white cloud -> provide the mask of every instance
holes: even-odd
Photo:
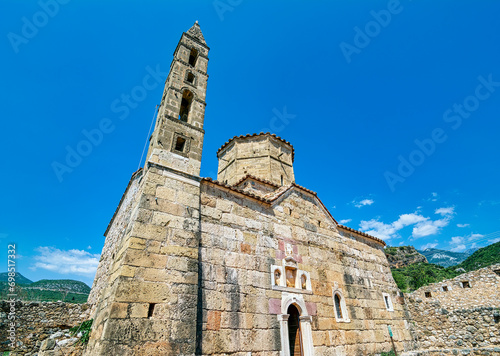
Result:
[[[457,227],[462,228],[464,228],[470,226],[470,224],[466,223],[468,224],[457,224]]]
[[[368,234],[372,235],[381,239],[386,240],[393,238],[397,238],[397,231],[392,224],[386,224],[377,220],[373,219],[368,221],[361,221],[360,226],[361,230]]]
[[[451,242],[451,244],[456,244],[454,245],[462,244],[464,242],[464,238],[459,236],[455,236],[457,237],[452,237]]]
[[[377,237],[386,240],[393,238],[399,238],[398,231],[408,226],[414,225],[412,232],[412,238],[418,238],[439,233],[442,228],[448,225],[454,213],[454,207],[450,207],[448,208],[440,208],[435,211],[435,213],[444,217],[440,219],[434,220],[417,213],[403,214],[399,216],[398,220],[388,224],[381,222],[376,219],[372,219],[368,221],[361,221],[360,226],[360,230]]]
[[[412,233],[412,237],[417,238],[423,237],[439,233],[440,229],[448,225],[450,219],[446,218],[432,221],[434,220],[428,220],[418,223],[413,229]]]
[[[400,215],[399,219],[396,221],[392,223],[396,230],[399,230],[407,226],[408,226],[421,222],[425,221],[429,218],[426,218],[421,215],[413,213],[409,214],[404,214]]]
[[[435,213],[444,217],[441,219],[435,220],[431,220],[427,218],[423,221],[417,223],[412,232],[412,237],[417,238],[433,235],[439,233],[440,229],[447,226],[454,214],[454,207],[448,207],[444,208],[435,209]]]
[[[352,221],[352,219],[342,219],[344,220],[340,220],[339,223],[343,225],[344,225]]]
[[[437,201],[438,200],[438,196],[437,192],[432,192],[431,195],[431,199],[429,200],[433,201]]]
[[[358,202],[354,201],[353,202],[357,208],[361,208],[362,206],[371,205],[374,203],[374,200],[370,199],[364,199]]]
[[[484,237],[484,235],[476,233],[471,233],[468,237],[468,241],[473,241]]]
[[[430,248],[436,248],[438,245],[438,243],[428,243],[424,245],[422,245],[420,249],[423,250]]]
[[[449,216],[454,214],[454,207],[448,207],[446,208],[440,208],[435,210],[435,214],[438,214],[444,216]]]
[[[498,238],[496,238],[488,240],[489,244],[492,244],[500,241],[500,237]]]
[[[477,241],[485,237],[484,235],[477,233],[471,233],[470,235],[464,236],[458,236],[452,237],[449,243],[450,247],[450,251],[456,252],[460,252],[464,251],[467,247],[468,245],[468,248],[473,248],[477,247],[477,243],[474,241]]]
[[[458,245],[450,249],[451,252],[462,252],[466,250],[466,246],[463,244],[459,244],[461,245]]]
[[[90,277],[94,276],[99,262],[100,254],[92,254],[86,251],[73,249],[71,250],[62,250],[51,247],[40,247],[36,249],[39,253],[39,255],[34,257],[37,262],[33,265],[34,269],[39,268],[62,274],[75,274]]]

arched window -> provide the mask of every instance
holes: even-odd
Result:
[[[179,113],[179,119],[184,122],[188,122],[188,118],[191,105],[194,96],[193,95],[189,90],[185,90],[182,97],[180,110]]]
[[[334,308],[335,318],[337,322],[350,322],[346,305],[345,300],[342,293],[339,288],[333,292],[334,305]]]
[[[189,60],[189,64],[194,67],[196,64],[196,63],[198,56],[198,51],[194,48],[192,48],[190,53]]]
[[[281,284],[281,279],[280,281],[281,275],[281,273],[279,269],[275,269],[274,274],[274,284],[278,286]]]
[[[337,294],[335,294],[334,298],[336,313],[337,319],[343,319],[342,313],[341,302],[340,296]]]

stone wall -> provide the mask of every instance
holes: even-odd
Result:
[[[115,243],[110,245],[113,257],[106,276],[106,286],[99,292],[101,296],[97,304],[91,337],[85,353],[92,356],[116,354],[123,355],[171,355],[194,355],[196,332],[198,265],[199,203],[199,181],[177,174],[167,167],[149,163],[137,185],[138,193],[131,197],[133,201],[129,209],[131,213],[128,219],[123,219],[121,209],[117,219],[113,220],[109,232],[116,231],[119,236]]]
[[[91,291],[88,299],[88,303],[92,308],[91,313],[93,314],[101,298],[108,298],[103,292],[108,285],[115,257],[122,238],[129,225],[133,211],[134,205],[139,189],[139,185],[140,179],[143,173],[142,169],[133,174],[127,187],[120,201],[117,209],[105,233],[106,238],[104,246],[102,250],[98,267]]]
[[[0,301],[0,351],[14,351],[10,355],[34,355],[39,349],[43,340],[47,338],[52,334],[62,331],[79,324],[84,321],[89,319],[90,310],[88,304],[75,304],[59,302],[23,302],[19,301],[15,303],[16,331],[16,348],[12,350],[9,346],[10,341],[8,340],[9,334],[10,320],[8,318],[11,311],[11,304],[5,301]]]
[[[315,195],[303,189],[291,188],[272,204],[249,198],[214,182],[203,181],[201,188],[201,277],[202,335],[200,355],[224,355],[238,352],[242,355],[279,355],[284,341],[282,331],[288,303],[295,299],[306,327],[310,327],[311,343],[315,355],[369,355],[391,349],[387,325],[392,327],[398,351],[413,349],[412,339],[404,319],[403,301],[395,284],[381,243],[372,240],[372,246],[357,240],[367,238],[363,236],[354,237],[354,232],[338,231],[332,218],[324,211]],[[311,288],[298,286],[294,287],[274,285],[273,266],[282,267],[288,257],[297,261],[299,271],[309,276]],[[346,309],[342,320],[336,317],[333,295],[337,291],[343,295]],[[391,299],[391,309],[386,306],[384,294]]]
[[[426,286],[406,296],[408,306],[413,323],[420,350],[433,350],[437,349],[446,350],[469,350],[470,354],[482,354],[473,351],[473,349],[492,349],[495,354],[500,354],[500,277],[499,273],[500,264],[463,274],[455,278]]]

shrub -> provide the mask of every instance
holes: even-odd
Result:
[[[74,327],[70,329],[70,333],[73,335],[77,335],[80,331],[82,333],[82,337],[81,335],[79,342],[83,344],[87,344],[89,340],[90,336],[91,329],[93,321],[93,319],[91,319],[81,323],[81,324]]]

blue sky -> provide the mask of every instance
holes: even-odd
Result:
[[[104,240],[103,234],[133,171],[137,170],[155,108],[161,98],[163,83],[180,35],[198,20],[211,50],[205,124],[206,131],[201,175],[215,178],[217,167],[216,150],[231,136],[270,130],[294,144],[296,153],[294,168],[297,183],[317,192],[334,217],[346,225],[384,238],[389,245],[411,244],[419,248],[427,246],[460,251],[496,241],[500,227],[499,115],[500,111],[500,1],[273,1],[224,0],[208,1],[29,1],[7,0],[0,3],[2,41],[0,150],[4,170],[1,178],[0,233],[2,260],[6,261],[7,243],[16,242],[18,272],[34,280],[45,278],[75,278],[91,285]],[[120,112],[111,108],[134,92],[137,99]],[[98,128],[107,131],[90,146],[81,143]],[[85,149],[87,156],[67,162],[68,151]],[[148,90],[138,89],[148,74],[152,78]],[[57,175],[53,167],[64,164],[68,169]]]

